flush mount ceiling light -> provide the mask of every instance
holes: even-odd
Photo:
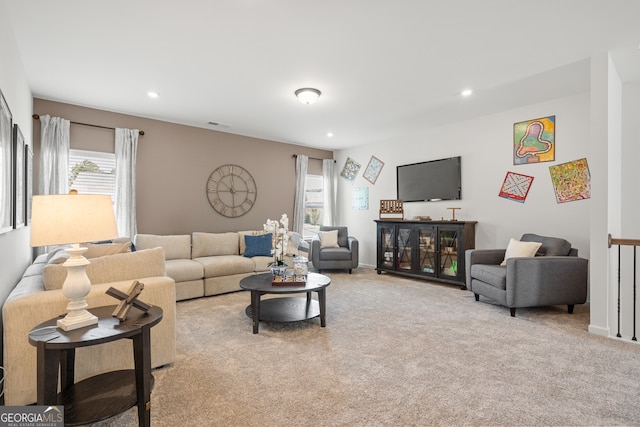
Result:
[[[300,101],[301,102],[308,105],[315,103],[318,99],[321,93],[318,89],[310,88],[302,88],[295,91],[295,94]]]

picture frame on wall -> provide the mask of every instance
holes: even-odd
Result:
[[[555,138],[556,118],[554,114],[550,116],[514,123],[513,160],[513,165],[518,165],[531,164],[545,162],[551,162],[555,160],[555,147],[556,143]]]
[[[13,163],[14,159],[13,152],[12,129],[12,114],[1,90],[0,91],[0,234],[7,232],[13,229],[13,181]]]
[[[384,165],[382,161],[374,156],[372,156],[364,172],[363,177],[371,183],[375,185],[375,183]]]
[[[18,124],[14,124],[13,129],[13,142],[14,158],[13,167],[14,171],[13,178],[13,198],[14,202],[13,219],[14,229],[20,228],[25,226],[25,211],[26,187],[25,183],[26,179],[25,168],[25,142],[23,134],[19,128]]]
[[[25,225],[29,225],[31,221],[32,204],[33,194],[33,152],[30,145],[25,145],[25,212]]]

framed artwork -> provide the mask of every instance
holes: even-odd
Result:
[[[372,156],[364,172],[363,177],[374,185],[378,177],[384,164],[383,162],[374,156]]]
[[[512,172],[507,172],[507,173],[498,196],[510,200],[522,203],[525,201],[534,178],[533,176],[524,175]]]
[[[358,162],[348,157],[341,172],[340,176],[350,181],[354,180],[361,166]]]
[[[0,234],[9,231],[13,228],[13,202],[12,198],[13,188],[13,160],[12,121],[12,116],[7,103],[1,91],[0,92]]]
[[[33,151],[31,150],[31,146],[27,145],[25,147],[25,214],[25,225],[30,224],[31,218],[32,207],[33,191]]]
[[[13,201],[14,199],[13,224],[13,228],[22,228],[25,224],[25,201],[26,197],[25,192],[25,183],[26,179],[25,168],[25,143],[24,138],[17,124],[13,125],[13,142],[14,156],[13,167],[14,171],[13,178]]]
[[[514,124],[513,159],[513,164],[517,165],[555,161],[555,115],[521,122]]]
[[[369,210],[369,202],[368,187],[356,187],[352,189],[352,210]]]
[[[562,203],[566,202],[586,199],[590,199],[590,173],[586,157],[578,160],[577,160],[549,167],[551,178],[555,193],[557,202]]]

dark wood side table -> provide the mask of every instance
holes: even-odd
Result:
[[[150,329],[162,320],[163,312],[161,308],[154,306],[146,313],[134,309],[129,312],[127,319],[123,322],[112,316],[116,305],[89,309],[99,319],[98,324],[66,332],[56,328],[57,317],[34,327],[29,334],[29,342],[37,348],[37,405],[65,405],[65,425],[81,425],[100,421],[127,410],[137,404],[139,422],[139,426],[150,426],[150,398],[153,379],[151,374]],[[135,369],[108,372],[74,383],[75,349],[116,341],[125,338],[133,339]],[[59,369],[61,392],[57,392]]]

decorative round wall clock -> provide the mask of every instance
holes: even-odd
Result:
[[[207,197],[211,205],[215,211],[226,217],[233,218],[241,216],[247,213],[254,205],[257,195],[257,187],[255,181],[252,176],[247,170],[240,166],[232,164],[227,164],[219,167],[214,170],[209,177],[207,183]]]

